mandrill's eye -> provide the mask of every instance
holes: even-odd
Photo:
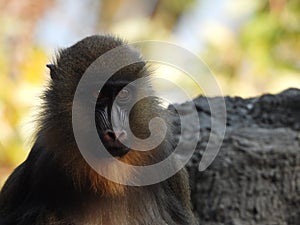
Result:
[[[131,100],[131,95],[130,91],[126,89],[122,89],[118,94],[117,97],[117,101],[122,104],[122,103],[124,104]]]
[[[129,91],[125,89],[121,90],[118,94],[118,98],[123,99],[125,99],[129,97]]]

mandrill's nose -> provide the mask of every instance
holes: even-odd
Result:
[[[103,141],[106,148],[112,156],[117,157],[121,157],[128,153],[129,149],[128,147],[121,143],[123,142],[127,139],[127,135],[126,131],[123,130],[119,132],[115,132],[109,129],[103,133]]]

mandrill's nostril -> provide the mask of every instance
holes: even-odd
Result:
[[[126,131],[115,132],[111,130],[106,130],[103,135],[104,140],[107,142],[113,142],[117,140],[121,141],[121,142],[125,140],[126,140],[127,136],[127,135]]]
[[[103,137],[105,141],[110,142],[112,142],[116,140],[116,136],[114,132],[111,130],[106,130],[104,133]]]

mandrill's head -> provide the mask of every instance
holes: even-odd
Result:
[[[51,80],[43,97],[44,101],[43,111],[41,114],[38,138],[44,137],[46,142],[51,144],[48,150],[53,152],[57,159],[62,161],[65,169],[80,189],[92,187],[95,191],[105,195],[119,195],[125,192],[126,186],[113,182],[97,173],[95,166],[91,167],[86,161],[81,153],[86,151],[96,166],[114,176],[119,176],[121,180],[128,179],[132,176],[138,176],[133,169],[120,170],[120,168],[114,159],[130,165],[141,166],[153,164],[162,160],[169,155],[171,147],[166,147],[170,141],[170,129],[166,122],[167,130],[162,132],[162,126],[154,126],[149,129],[150,120],[159,117],[166,121],[166,112],[160,105],[159,101],[152,95],[151,87],[145,79],[136,83],[139,78],[149,78],[148,70],[138,51],[128,46],[120,39],[110,36],[102,36],[94,35],[86,38],[68,48],[60,50],[55,62],[46,66],[50,69]],[[77,122],[76,129],[87,138],[84,147],[80,146],[74,134],[73,125],[74,113],[76,114]],[[158,144],[148,149],[147,142],[142,141],[150,138],[154,134],[158,136],[163,136]],[[96,130],[98,140],[88,140]],[[94,147],[90,144],[101,140],[102,145]],[[91,119],[89,108],[93,110],[93,115]],[[84,79],[90,75],[91,79]],[[143,144],[136,144],[141,140]]]

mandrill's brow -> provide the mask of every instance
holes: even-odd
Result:
[[[99,81],[99,82],[91,84],[90,87],[94,89],[98,89],[99,90],[105,88],[105,87],[117,89],[121,89],[126,86],[129,85],[130,88],[133,88],[133,85],[130,84],[135,80],[109,80],[105,82],[104,82]]]

